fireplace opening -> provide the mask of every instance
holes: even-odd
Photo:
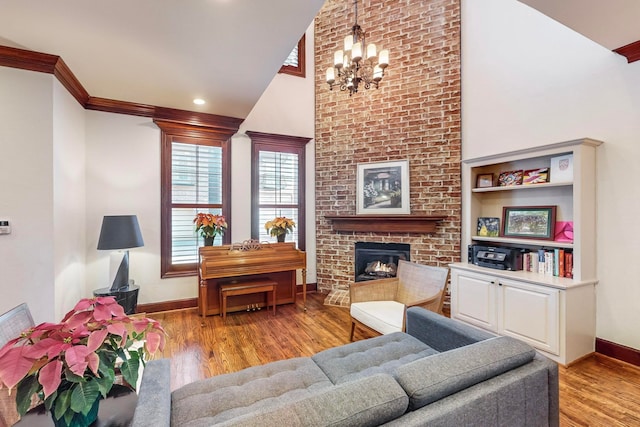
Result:
[[[356,242],[354,259],[355,265],[354,271],[355,273],[355,282],[384,278],[395,277],[397,272],[398,262],[400,260],[410,261],[410,244],[392,243],[360,242]]]

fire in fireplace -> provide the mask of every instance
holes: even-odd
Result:
[[[355,281],[357,282],[382,278],[395,277],[399,260],[403,260],[410,261],[410,244],[390,243],[362,242],[356,242],[354,259],[355,261]]]

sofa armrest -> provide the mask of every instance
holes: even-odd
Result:
[[[160,359],[147,362],[145,366],[138,394],[138,401],[131,427],[169,427],[171,415],[170,363],[170,359]]]
[[[406,322],[406,332],[411,335],[420,340],[435,350],[442,352],[461,347],[497,336],[490,333],[430,311],[420,307],[411,307],[407,309]]]

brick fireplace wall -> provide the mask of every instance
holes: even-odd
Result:
[[[348,289],[354,275],[354,243],[360,241],[409,243],[411,247],[411,260],[430,265],[445,265],[460,259],[461,190],[460,185],[461,122],[460,113],[461,92],[460,79],[460,0],[409,1],[405,0],[366,0],[358,2],[358,23],[367,33],[367,42],[390,50],[389,64],[379,89],[361,90],[352,96],[335,88],[331,92],[325,81],[326,70],[333,62],[333,53],[340,48],[354,21],[354,8],[352,0],[327,0],[315,21],[316,129],[316,198],[317,284],[320,291]],[[361,163],[409,159],[411,215],[443,215],[447,218],[439,223],[434,234],[405,233],[378,233],[334,232],[325,215],[354,215],[356,211],[356,191],[357,165]]]

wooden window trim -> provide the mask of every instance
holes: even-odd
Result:
[[[245,133],[250,137],[252,142],[251,159],[251,179],[252,191],[251,212],[252,216],[251,223],[251,234],[254,239],[259,235],[260,229],[263,225],[259,223],[258,207],[259,205],[259,176],[258,172],[259,168],[259,151],[269,151],[294,153],[299,155],[298,185],[299,192],[298,196],[299,214],[298,225],[297,229],[298,233],[298,248],[305,251],[306,245],[306,201],[305,197],[306,169],[306,145],[312,138],[297,137],[248,131]]]
[[[306,40],[306,35],[303,34],[302,38],[298,41],[298,67],[284,65],[280,68],[279,73],[287,74],[299,77],[305,78],[306,76],[305,54]]]
[[[161,228],[161,277],[166,278],[197,275],[197,262],[185,264],[173,265],[171,259],[172,238],[171,233],[171,211],[172,207],[171,190],[171,173],[172,157],[171,146],[174,141],[201,145],[220,146],[222,150],[222,213],[225,217],[229,226],[222,240],[223,244],[230,244],[231,240],[231,145],[229,141],[231,135],[229,131],[206,127],[196,126],[168,121],[154,120],[161,130]]]

